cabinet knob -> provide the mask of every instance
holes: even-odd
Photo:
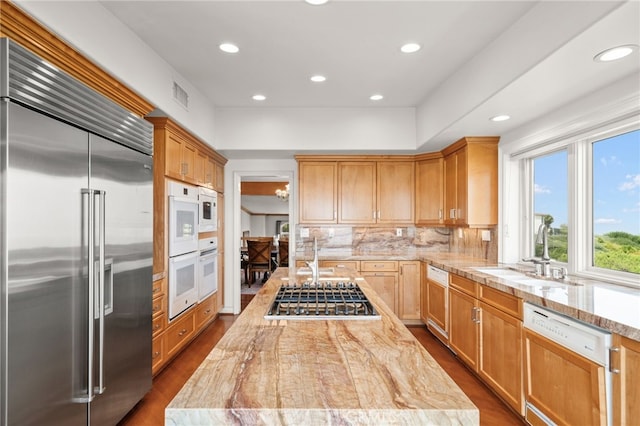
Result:
[[[182,329],[178,334],[180,336],[182,336],[186,334],[187,332],[187,330],[186,329]]]

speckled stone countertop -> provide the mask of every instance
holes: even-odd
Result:
[[[420,260],[445,270],[468,278],[480,283],[516,296],[527,302],[546,307],[571,317],[608,330],[635,340],[640,341],[640,290],[633,288],[587,279],[572,277],[565,283],[548,279],[548,285],[526,285],[504,278],[495,277],[478,271],[473,268],[492,267],[510,267],[516,269],[521,269],[516,265],[496,264],[479,259],[455,254],[422,251],[416,248],[404,251],[374,252],[365,253],[359,252],[326,252],[319,255],[320,260]],[[296,253],[296,260],[310,259],[305,253]]]
[[[295,269],[280,268],[270,278],[165,410],[166,425],[244,424],[248,425],[403,424],[479,424],[479,411],[424,348],[363,280],[357,281],[381,315],[380,320],[265,320],[264,316],[282,282],[296,278]],[[335,276],[355,278],[348,269],[336,268]]]

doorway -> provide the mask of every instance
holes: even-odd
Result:
[[[232,256],[227,257],[230,261],[225,261],[227,268],[231,273],[225,273],[225,279],[229,280],[225,288],[232,293],[225,297],[226,302],[232,304],[232,312],[236,314],[240,313],[242,306],[242,286],[244,272],[241,268],[242,262],[242,238],[249,230],[249,236],[266,236],[264,235],[252,235],[253,232],[269,235],[276,235],[276,226],[282,232],[285,219],[290,223],[289,241],[290,253],[294,253],[295,242],[294,227],[296,210],[295,181],[295,170],[282,170],[233,170],[233,200],[231,220],[231,236],[227,230],[226,235],[232,237],[230,246]],[[254,204],[243,207],[241,186],[247,182],[276,182],[289,185],[289,196],[286,203],[278,199],[274,191],[273,195],[267,196],[271,199],[270,204],[277,203],[282,207],[286,204],[286,210],[279,210],[286,214],[278,215],[274,214],[268,221],[266,216],[272,216],[267,207],[259,208],[254,206],[260,201],[257,197],[250,201]],[[246,230],[247,224],[242,222],[243,215],[246,210],[253,211],[257,213],[265,213],[264,218],[256,220],[258,224]],[[287,165],[293,169],[296,165],[295,161],[291,162],[286,161]],[[260,288],[262,284],[258,279],[252,287]],[[281,222],[276,225],[277,220]],[[279,215],[279,219],[274,218]],[[255,216],[263,216],[259,214]]]

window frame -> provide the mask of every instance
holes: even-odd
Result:
[[[522,219],[519,223],[519,259],[531,258],[535,252],[535,248],[532,234],[534,215],[534,185],[533,160],[538,157],[551,154],[566,149],[567,153],[568,213],[568,263],[553,261],[554,265],[566,267],[571,275],[640,288],[638,274],[611,270],[594,266],[593,187],[593,144],[612,137],[640,129],[640,115],[634,114],[632,116],[609,122],[593,128],[560,137],[542,144],[536,144],[530,149],[526,149],[510,155],[508,167],[512,167],[516,164],[519,171],[519,182],[520,192],[519,215]]]

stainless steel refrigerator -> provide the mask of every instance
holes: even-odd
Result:
[[[9,40],[0,38],[0,297],[1,425],[115,425],[151,388],[152,181],[152,126]]]

